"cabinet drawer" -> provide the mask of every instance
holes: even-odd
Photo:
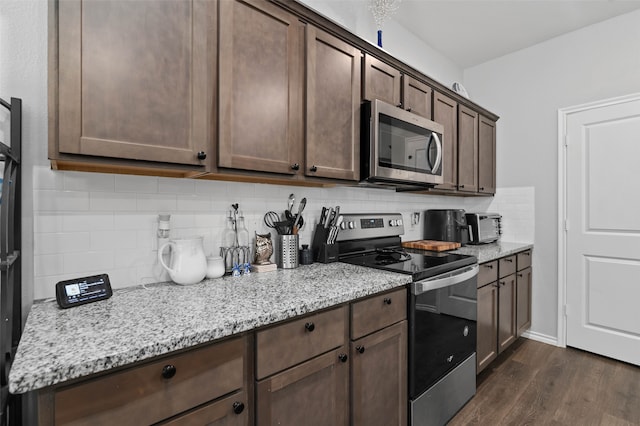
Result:
[[[516,257],[514,254],[513,256],[509,256],[498,260],[499,264],[499,277],[502,278],[515,273],[516,271]]]
[[[343,307],[305,317],[272,327],[256,333],[257,367],[256,377],[260,379],[309,359],[330,350],[341,346],[345,343],[347,328],[347,305]]]
[[[528,251],[522,252],[517,254],[517,270],[520,271],[527,268],[531,266],[531,250],[526,250]]]
[[[55,391],[55,424],[76,425],[135,425],[155,423],[185,411],[243,387],[245,376],[246,336],[196,349],[79,384]],[[175,367],[175,372],[171,378],[163,378],[163,373],[168,377],[169,366]]]
[[[403,288],[392,292],[369,298],[365,300],[351,304],[351,338],[356,339],[386,327],[402,320],[406,319],[407,301],[406,289]]]
[[[249,423],[249,412],[246,393],[242,391],[217,401],[203,406],[183,415],[174,418],[165,422],[159,424],[163,426],[185,426],[196,425],[219,426],[247,426]]]
[[[483,286],[493,282],[497,281],[498,277],[498,261],[493,261],[485,263],[479,265],[479,271],[477,281],[477,288],[483,287]]]

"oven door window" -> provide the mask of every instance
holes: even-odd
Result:
[[[378,166],[387,168],[427,174],[439,174],[441,167],[439,147],[442,136],[436,133],[384,114],[379,114],[378,154]]]
[[[410,328],[410,397],[414,398],[418,396],[475,352],[476,344],[477,296],[476,280],[469,280],[459,284],[434,290],[415,296],[411,296],[411,308],[410,313],[412,321]]]

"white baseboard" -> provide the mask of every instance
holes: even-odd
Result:
[[[522,336],[523,337],[533,340],[548,344],[555,346],[559,346],[557,337],[535,332],[529,330],[523,333]]]

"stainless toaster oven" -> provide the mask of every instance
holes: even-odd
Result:
[[[466,219],[469,230],[469,244],[480,244],[498,241],[502,232],[501,225],[502,216],[497,213],[466,213]]]

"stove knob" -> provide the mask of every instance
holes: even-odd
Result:
[[[348,228],[350,229],[354,229],[355,227],[355,222],[351,221],[349,222],[348,223]]]
[[[397,226],[397,221],[395,219],[391,219],[390,221],[389,219],[389,225],[392,227]]]
[[[403,224],[403,223],[402,219],[398,219],[397,222],[397,226],[402,226]]]
[[[345,230],[347,227],[347,223],[343,221],[340,225],[340,229]]]

